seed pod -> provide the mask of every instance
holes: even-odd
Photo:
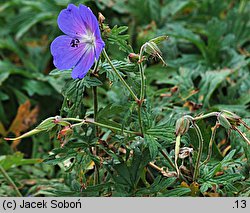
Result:
[[[165,36],[161,36],[151,39],[150,42],[155,42],[153,43],[158,44],[164,41],[169,39],[169,37],[164,35]]]
[[[221,113],[221,115],[222,115],[233,125],[239,125],[241,121],[241,117],[229,111],[225,110],[224,109]]]
[[[232,128],[232,126],[225,116],[221,113],[220,113],[217,118],[220,125],[221,125],[225,128],[228,129]]]

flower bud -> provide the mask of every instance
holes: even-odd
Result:
[[[64,146],[69,140],[73,133],[73,131],[71,127],[72,126],[66,126],[64,127],[63,127],[61,131],[58,133],[57,139],[60,140],[61,144],[61,147],[65,147]]]
[[[183,135],[189,130],[190,124],[190,120],[188,118],[184,117],[183,117],[179,119],[178,119],[176,123],[175,132],[176,135]]]
[[[55,116],[53,122],[55,124],[57,124],[63,126],[68,126],[71,124],[68,122],[63,120],[61,116]]]
[[[105,18],[102,13],[99,12],[98,14],[98,18],[99,24],[102,24],[105,20]]]
[[[71,127],[70,126],[66,126],[58,133],[62,136],[65,136],[71,134],[73,131]]]
[[[128,57],[131,63],[132,62],[138,62],[139,58],[139,54],[131,53],[129,53]]]

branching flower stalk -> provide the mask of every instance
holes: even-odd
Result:
[[[94,116],[94,121],[97,121],[98,105],[98,99],[97,86],[93,86],[92,88],[93,94],[93,100]],[[96,162],[95,164],[95,168],[94,181],[95,185],[96,185],[100,183],[99,178],[100,180],[99,176],[100,178],[99,171],[99,164],[98,166]],[[100,60],[99,58],[97,62],[96,60],[95,66],[93,70],[93,74],[95,74],[97,72],[99,61]],[[95,155],[98,156],[99,156],[98,143],[95,147]],[[96,136],[98,139],[99,135],[99,130],[98,126],[96,126],[95,131]]]
[[[199,144],[197,157],[194,170],[193,179],[194,183],[197,179],[199,174],[199,170],[201,158],[202,153],[203,149],[203,139],[202,134],[200,130],[200,129],[196,123],[193,123],[193,126],[195,130],[198,137],[198,140]]]
[[[142,119],[142,103],[141,103],[139,104],[138,105],[138,119],[140,128],[141,136],[144,137],[144,131]]]
[[[108,125],[96,122],[92,119],[86,119],[70,118],[62,118],[63,121],[74,121],[79,123],[72,124],[71,127],[81,126],[85,124],[93,124],[100,127],[106,128],[111,130],[118,131],[130,134],[139,135],[141,134],[138,132],[136,132],[128,130],[122,129]]]
[[[181,135],[182,134],[178,134],[176,138],[175,149],[175,166],[178,178],[180,175],[180,173],[179,168],[177,163],[178,159],[179,151],[180,149]]]
[[[250,128],[242,119],[242,118],[235,114],[231,112],[224,110],[220,112],[213,112],[203,115],[193,118],[194,122],[195,121],[203,119],[216,116],[219,121],[221,117],[222,118],[221,121],[225,120],[228,126],[227,127],[237,131],[244,140],[250,145],[250,141],[245,135],[245,134],[240,131],[237,126],[238,126],[241,124],[246,128],[249,130],[250,130]],[[218,123],[225,127],[222,123]]]
[[[175,165],[172,161],[168,155],[169,154],[167,154],[162,150],[160,150],[160,152],[168,162],[173,169],[176,169]]]
[[[212,131],[210,140],[208,149],[208,153],[207,157],[203,163],[200,165],[204,164],[207,164],[209,161],[211,157],[212,153],[213,144],[215,139],[215,137],[217,130],[220,125],[217,121],[215,125],[215,126],[212,127],[211,130]]]
[[[207,118],[216,116],[217,117],[218,116],[220,112],[213,112],[209,113],[206,113],[208,114],[198,116],[193,118],[192,116],[192,119],[194,121],[201,120]]]
[[[145,94],[146,87],[145,80],[146,79],[145,76],[144,72],[143,59],[143,50],[145,46],[145,44],[141,47],[140,51],[138,64],[140,73],[141,83],[140,97],[140,101],[142,101],[143,102]]]
[[[222,126],[228,130],[232,129],[233,130],[237,131],[244,140],[250,145],[250,141],[243,132],[241,132],[239,128],[237,126],[241,125],[241,124],[249,130],[250,128],[242,119],[242,118],[235,114],[225,110],[224,110],[220,112],[213,112],[193,118],[192,116],[188,115],[186,115],[176,121],[176,133],[175,156],[175,166],[178,176],[180,175],[179,167],[178,166],[177,162],[179,154],[180,148],[181,136],[184,135],[189,129],[191,123],[193,128],[194,128],[197,135],[199,144],[197,154],[197,156],[194,169],[193,177],[193,181],[196,182],[198,178],[199,174],[199,169],[201,165],[208,163],[211,157],[212,153],[212,146],[214,142],[217,128],[220,126]],[[200,163],[203,149],[203,139],[202,134],[199,127],[196,123],[196,121],[208,118],[210,117],[216,117],[217,119],[216,125],[212,128],[212,132],[208,148],[208,153],[207,157],[203,163]]]
[[[56,125],[60,125],[66,127],[67,130],[65,131],[70,131],[74,128],[78,126],[81,126],[85,124],[92,124],[97,126],[100,127],[106,128],[114,131],[118,131],[124,133],[131,134],[139,136],[141,136],[141,132],[137,132],[119,128],[104,124],[97,122],[96,122],[92,119],[69,118],[62,118],[59,116],[54,116],[56,117],[52,117],[48,118],[42,122],[34,129],[18,137],[14,138],[5,138],[5,140],[11,141],[18,140],[24,138],[29,137],[36,134],[40,133],[44,131],[48,131],[49,130]],[[60,121],[56,123],[55,122],[56,119],[59,119]],[[69,122],[77,122],[73,124],[72,124]]]

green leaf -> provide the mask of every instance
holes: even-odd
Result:
[[[176,189],[169,190],[162,194],[161,196],[168,197],[177,197],[186,196],[190,195],[191,191],[190,188],[180,187],[178,188],[174,188]]]
[[[3,82],[7,79],[8,79],[9,75],[9,73],[0,73],[0,86],[1,86]]]
[[[154,137],[150,135],[145,135],[145,141],[146,145],[149,149],[151,160],[152,162],[155,159],[158,154],[158,149],[160,146],[160,144],[156,141]]]
[[[95,77],[91,77],[88,76],[84,77],[82,84],[83,82],[84,86],[86,86],[88,88],[95,86],[99,86],[102,85],[102,82],[98,79]]]
[[[155,196],[156,194],[160,194],[162,192],[167,190],[167,187],[169,187],[175,183],[176,182],[176,178],[162,178],[164,177],[160,176],[161,175],[157,176],[153,183],[149,186],[151,187],[139,189],[136,194],[138,196],[143,196],[148,195]]]
[[[99,110],[98,114],[98,118],[101,119],[105,118],[114,117],[116,115],[118,115],[124,112],[125,109],[126,111],[126,108],[124,106],[116,104],[110,103],[112,104],[109,104],[103,108]]]
[[[176,128],[172,127],[162,125],[160,126],[151,127],[150,129],[146,130],[146,133],[151,136],[164,140],[164,144],[170,143],[169,144],[175,140],[175,129]]]
[[[55,69],[53,70],[48,74],[52,76],[57,76],[55,77],[63,75],[64,76],[70,77],[71,75],[72,70],[61,70]]]
[[[37,94],[43,96],[48,95],[48,96],[52,95],[53,91],[52,88],[50,88],[48,84],[44,82],[32,80],[30,78],[29,80],[25,79],[24,78],[22,88],[27,92],[29,96],[34,96],[32,95]]]
[[[200,95],[200,99],[202,99],[205,107],[209,105],[209,101],[213,93],[222,82],[225,81],[226,77],[230,75],[231,74],[231,70],[227,69],[223,70],[215,71],[208,71],[202,75],[202,79],[199,85],[200,90],[199,95]]]
[[[129,63],[124,61],[112,60],[112,62],[113,66],[117,69],[122,76],[124,76],[123,72],[135,72],[133,71],[137,70],[135,64]],[[114,72],[112,68],[109,63],[105,62],[101,64],[99,72],[101,74],[106,73],[106,77],[111,81],[113,82],[117,82],[119,79],[115,73]]]
[[[133,52],[132,47],[128,45],[127,41],[129,37],[129,35],[123,33],[127,31],[128,27],[126,26],[122,26],[118,27],[117,25],[113,27],[107,36],[108,36],[108,42],[110,42],[112,44],[116,44],[120,50],[121,50],[127,53]]]
[[[16,39],[18,40],[33,26],[39,22],[49,19],[53,18],[54,16],[55,15],[50,12],[46,12],[42,13],[39,13],[34,15],[33,13],[30,17],[30,18],[25,21],[26,22],[21,23],[22,27],[20,27],[20,28],[16,35]]]
[[[12,155],[4,155],[0,156],[0,163],[2,167],[6,170],[8,170],[12,168],[15,168],[19,166],[31,164],[34,164],[42,162],[42,160],[40,159],[24,159],[24,154],[20,153],[21,152],[17,152]]]
[[[201,38],[197,35],[192,32],[191,30],[187,29],[182,26],[178,24],[172,25],[174,24],[169,24],[168,27],[172,30],[168,32],[168,35],[171,36],[178,38],[181,38],[191,42],[192,43],[197,46],[197,47],[200,51],[204,58],[208,57],[206,55],[205,45]]]

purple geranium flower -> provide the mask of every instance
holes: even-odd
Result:
[[[72,74],[71,74],[74,79],[78,78],[82,79],[87,73],[94,63],[100,56],[101,52],[105,45],[101,37],[101,36],[97,19],[91,10],[87,7],[80,4],[78,8],[74,4],[69,4],[67,8],[61,11],[58,17],[58,25],[62,32],[63,32],[67,35],[62,35],[58,37],[52,42],[51,47],[51,52],[54,58],[53,62],[56,68],[60,69],[60,70],[73,68]]]

